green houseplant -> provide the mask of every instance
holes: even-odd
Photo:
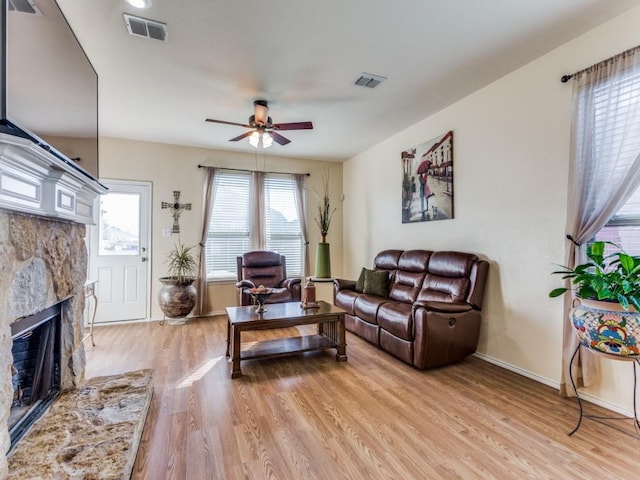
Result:
[[[588,247],[586,253],[588,261],[572,269],[567,267],[551,273],[561,275],[563,279],[570,279],[577,298],[610,302],[618,302],[624,310],[629,310],[630,305],[640,312],[640,257],[633,257],[624,252],[618,245],[611,242],[597,241]],[[565,293],[569,288],[564,287],[554,289],[549,293],[549,297],[557,297]],[[609,254],[604,254],[607,244],[614,247],[618,250]]]
[[[188,247],[183,244],[178,243],[169,253],[167,257],[168,269],[169,276],[180,282],[188,281],[188,279],[195,280],[196,273],[198,268],[197,255],[192,250],[196,247],[194,246]]]
[[[566,267],[553,273],[571,281],[575,295],[570,315],[574,330],[582,346],[610,355],[635,357],[640,355],[640,297],[640,257],[628,255],[617,245],[610,242],[596,241],[588,247],[586,253],[588,261],[573,268]],[[570,289],[562,286],[549,292],[549,297],[558,297]],[[607,245],[615,247],[616,251],[606,254]]]
[[[169,317],[171,324],[186,324],[186,317],[196,304],[197,292],[193,283],[196,279],[198,266],[197,255],[194,251],[195,246],[187,246],[178,242],[168,254],[166,261],[168,265],[168,276],[159,279],[163,285],[160,289],[158,298],[160,307],[166,317]]]

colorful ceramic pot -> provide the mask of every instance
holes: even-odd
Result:
[[[571,311],[571,319],[574,328],[582,345],[604,353],[619,356],[640,356],[640,315],[632,306],[627,312],[617,303],[579,299],[575,299],[576,304]]]

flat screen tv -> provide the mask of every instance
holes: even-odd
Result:
[[[55,0],[0,0],[2,20],[2,82],[0,94],[0,132],[28,138],[93,179],[98,179],[98,77],[96,72]]]

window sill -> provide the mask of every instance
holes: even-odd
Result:
[[[220,285],[224,284],[235,285],[236,282],[237,284],[237,279],[233,278],[213,278],[209,277],[208,279],[207,277],[207,284],[220,284]]]

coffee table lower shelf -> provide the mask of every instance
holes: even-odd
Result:
[[[290,337],[270,340],[257,342],[245,342],[241,344],[240,360],[267,358],[273,358],[311,351],[322,350],[332,348],[338,348],[337,344],[328,338],[321,335],[306,335],[308,336]]]

